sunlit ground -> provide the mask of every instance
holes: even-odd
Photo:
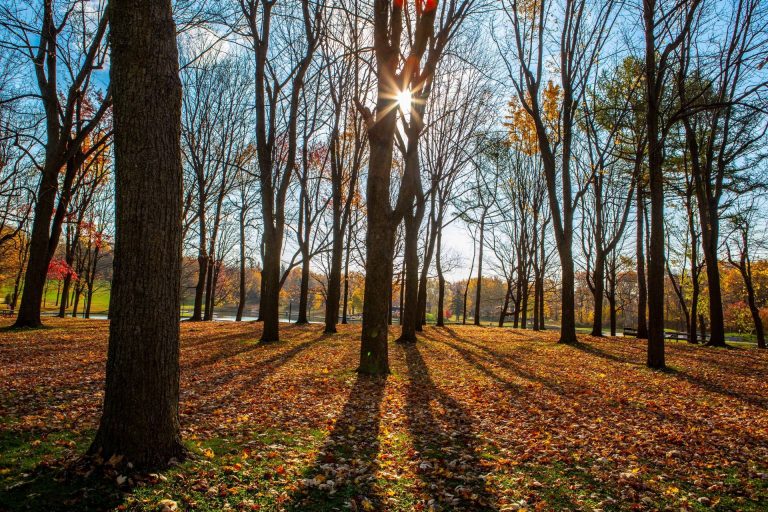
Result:
[[[99,510],[108,508],[160,510],[175,503],[180,510],[416,510],[706,509],[766,510],[768,498],[768,353],[752,349],[719,350],[678,343],[668,345],[668,373],[646,370],[644,344],[632,339],[599,339],[584,337],[577,348],[555,344],[556,334],[474,327],[428,328],[415,346],[390,345],[391,375],[383,380],[356,376],[359,326],[344,327],[339,335],[323,336],[320,327],[283,326],[281,344],[258,345],[260,323],[183,324],[181,424],[194,458],[161,474],[122,475],[108,469],[90,475],[76,459],[85,449],[98,421],[107,335],[106,321],[46,319],[47,329],[20,332],[0,331],[0,510]]]

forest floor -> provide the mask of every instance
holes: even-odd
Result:
[[[283,342],[259,345],[260,323],[182,324],[181,426],[193,457],[160,474],[124,475],[105,467],[91,474],[77,457],[85,451],[98,423],[108,331],[106,321],[50,318],[45,329],[18,332],[0,330],[0,510],[195,510],[330,510],[353,511],[395,510],[620,510],[671,509],[768,510],[768,352],[751,349],[711,349],[679,343],[667,344],[668,372],[650,371],[644,366],[645,344],[629,338],[601,339],[582,336],[579,346],[558,345],[555,333],[469,327],[427,328],[416,345],[390,347],[391,376],[383,380],[358,376],[354,371],[359,351],[359,326],[343,326],[339,335],[323,336],[320,326],[282,325]]]

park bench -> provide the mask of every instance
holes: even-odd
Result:
[[[623,330],[623,336],[628,337],[637,337],[637,329],[628,327],[624,327]]]
[[[14,316],[14,311],[9,308],[3,308],[1,309],[0,310],[0,317],[10,317]]]

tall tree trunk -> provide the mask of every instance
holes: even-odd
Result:
[[[49,263],[48,252],[51,222],[54,209],[55,199],[58,189],[59,164],[55,156],[56,148],[46,147],[46,164],[43,170],[35,204],[33,225],[30,240],[30,255],[25,275],[23,291],[16,321],[13,327],[38,327],[42,326],[41,317],[41,302]],[[51,134],[51,127],[48,131],[49,140],[53,137],[58,138],[58,129],[56,134]]]
[[[348,321],[347,317],[349,298],[349,263],[352,239],[352,223],[350,220],[348,227],[347,243],[345,250],[344,280],[343,300],[342,309],[342,318],[341,323],[346,325]]]
[[[748,305],[751,313],[755,328],[756,339],[758,348],[765,349],[766,347],[764,328],[760,314],[759,308],[757,307],[754,286],[753,287],[751,276],[743,276],[747,290]]]
[[[302,250],[303,258],[302,264],[300,288],[299,309],[296,324],[308,324],[309,322],[307,314],[308,306],[308,301],[310,273],[310,260],[309,256],[308,245],[305,245],[305,249]]]
[[[430,224],[427,236],[426,247],[421,272],[419,279],[418,302],[418,323],[416,329],[418,331],[422,331],[422,326],[426,324],[426,312],[427,290],[429,274],[429,270],[434,253],[437,238],[438,224],[442,224],[442,218],[435,218],[435,196],[437,192],[437,187],[433,185],[430,197]]]
[[[418,213],[407,213],[404,218],[405,230],[404,270],[405,282],[404,305],[401,301],[401,334],[397,341],[401,343],[415,343],[417,323],[420,323],[418,300],[419,276],[418,239],[420,220]]]
[[[445,286],[445,278],[443,274],[441,258],[442,232],[442,227],[437,227],[436,254],[436,268],[438,279],[438,303],[437,320],[436,324],[439,328],[444,326],[444,308]]]
[[[643,188],[638,181],[638,186],[636,191],[637,197],[636,209],[637,213],[636,230],[636,268],[638,289],[637,330],[637,339],[648,339],[647,314],[647,284],[645,272],[645,237],[644,233],[645,219],[645,200],[643,196]]]
[[[373,375],[384,375],[389,373],[388,352],[388,328],[391,309],[395,229],[390,198],[391,173],[396,116],[391,99],[387,97],[390,85],[384,75],[394,76],[393,71],[399,56],[392,52],[388,61],[378,64],[388,70],[379,72],[377,103],[377,119],[375,124],[368,129],[369,147],[369,168],[367,184],[367,202],[368,224],[366,235],[366,246],[365,283],[359,373]]]
[[[341,215],[334,204],[333,219],[331,257],[328,282],[325,317],[325,323],[324,332],[327,334],[332,334],[337,332],[337,324],[339,316],[339,310],[341,294],[341,280],[342,266],[344,229],[341,225]]]
[[[263,292],[260,310],[263,321],[263,329],[261,342],[268,342],[279,341],[279,301],[280,279],[280,257],[282,242],[282,230],[275,229],[271,219],[265,223],[264,242],[265,248],[262,274]]]
[[[655,2],[647,0],[643,3],[645,27],[646,104],[647,102],[646,123],[648,138],[648,166],[651,209],[650,246],[648,273],[648,341],[647,366],[654,369],[661,369],[665,367],[664,339],[664,277],[665,273],[664,234],[664,203],[663,150],[659,126],[661,112],[659,102],[661,98],[661,81],[662,77],[658,76],[657,61],[657,50],[654,33],[656,26]]]
[[[709,293],[708,296],[709,308],[710,338],[706,345],[722,347],[726,346],[725,339],[724,318],[719,265],[717,254],[718,244],[717,227],[713,225],[708,230],[702,226],[702,235],[704,259]],[[714,219],[710,218],[711,222],[718,222],[719,219]]]
[[[595,269],[593,273],[593,291],[592,289],[594,303],[593,310],[593,324],[591,336],[602,337],[603,335],[602,329],[603,323],[603,301],[605,290],[605,256],[599,245],[600,243],[596,242],[595,245],[596,256],[595,261]]]
[[[572,236],[568,235],[567,242],[558,245],[558,250],[560,254],[561,263],[562,287],[561,322],[561,336],[559,342],[568,344],[577,342],[575,326],[576,325],[575,312],[575,282],[574,263],[572,253]]]
[[[527,329],[527,321],[529,296],[529,283],[528,278],[526,275],[522,288],[521,319],[521,325],[522,329]]]
[[[203,318],[203,301],[209,265],[209,259],[206,248],[207,242],[207,232],[206,213],[205,208],[206,200],[204,191],[199,191],[199,205],[198,218],[199,222],[198,259],[198,278],[196,283],[193,310],[192,316],[188,319],[191,321],[201,321]],[[203,180],[199,178],[198,183],[198,187],[204,187]]]
[[[239,295],[238,306],[236,316],[236,321],[242,321],[246,299],[246,252],[245,229],[245,210],[241,208],[239,227],[239,253],[240,257],[239,266]]]
[[[110,332],[103,411],[98,430],[89,451],[106,459],[118,454],[139,469],[168,465],[170,459],[183,457],[185,450],[181,440],[178,412],[179,394],[179,331],[183,173],[180,148],[181,98],[176,33],[170,0],[111,0],[110,7],[112,53],[110,74],[114,94],[116,226]]]
[[[479,326],[481,323],[481,299],[482,277],[483,254],[484,246],[485,215],[483,215],[481,219],[479,233],[479,244],[478,267],[475,296],[475,302],[474,325]]]
[[[498,326],[503,328],[510,300],[512,283],[508,278],[507,282],[506,293],[505,292],[504,302],[499,315]]]

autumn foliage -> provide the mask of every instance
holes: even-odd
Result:
[[[717,351],[675,342],[668,347],[670,372],[655,372],[644,367],[645,345],[632,339],[582,337],[579,346],[556,345],[557,334],[470,327],[428,328],[415,346],[391,346],[391,376],[373,379],[354,374],[359,327],[340,326],[340,336],[323,336],[320,326],[284,326],[284,344],[259,345],[258,323],[183,324],[182,333],[182,392],[180,412],[183,434],[198,457],[162,475],[132,475],[109,469],[97,480],[81,485],[74,459],[96,425],[99,412],[107,334],[106,321],[52,320],[48,330],[5,333],[0,338],[0,440],[0,503],[22,503],[36,510],[67,488],[66,497],[75,508],[97,498],[125,510],[157,510],[166,499],[184,510],[472,510],[585,510],[722,509],[761,510],[768,497],[768,355],[758,350],[736,349]]]

